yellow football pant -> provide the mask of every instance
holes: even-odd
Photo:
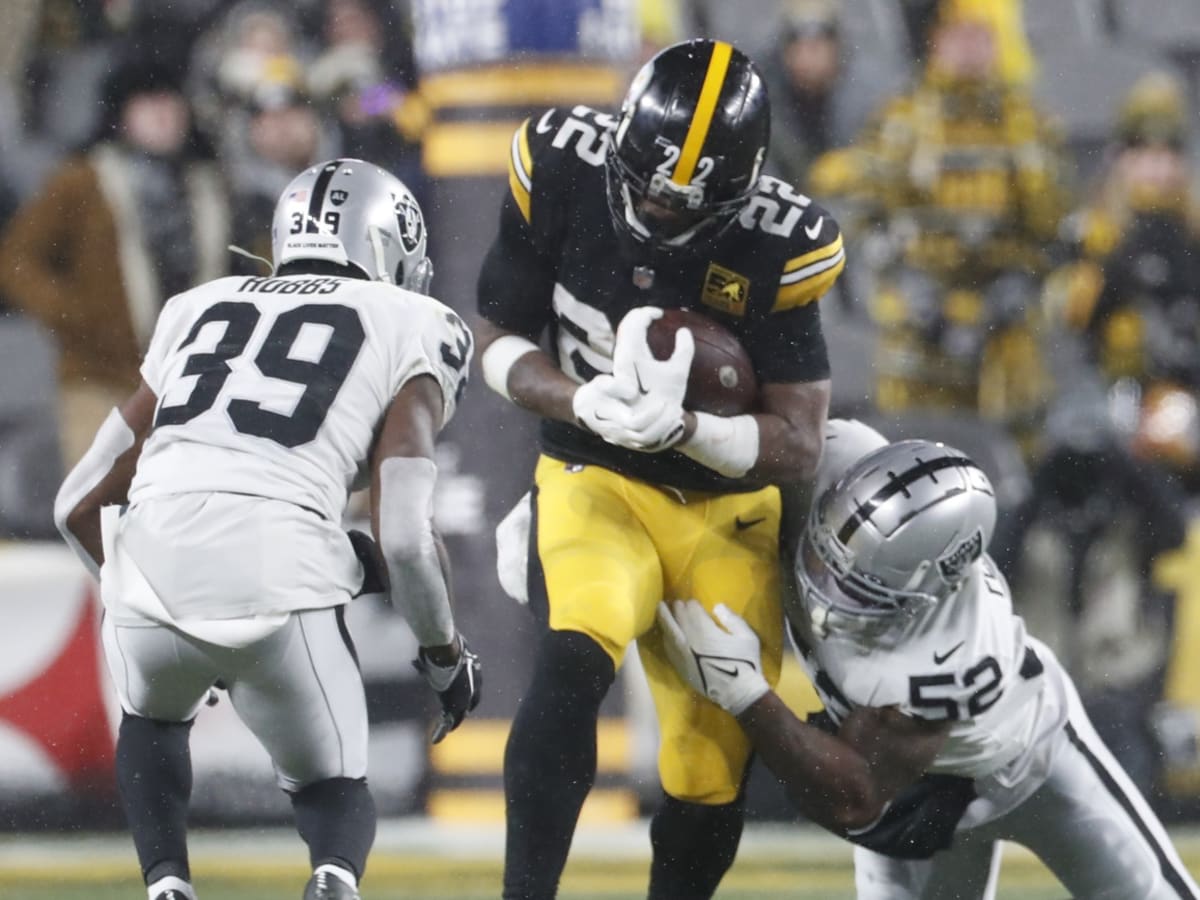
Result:
[[[536,548],[544,581],[550,628],[582,632],[595,640],[620,667],[629,644],[636,640],[657,711],[661,740],[658,763],[663,789],[677,799],[713,805],[734,801],[752,748],[734,718],[692,690],[667,660],[656,618],[659,600],[698,599],[708,610],[722,602],[743,617],[761,638],[764,675],[773,686],[779,678],[784,635],[777,566],[780,496],[774,487],[741,494],[726,495],[679,493],[620,476],[601,467],[570,464],[543,456],[536,467]]]

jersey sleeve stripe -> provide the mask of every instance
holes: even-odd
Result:
[[[531,221],[532,159],[528,141],[529,118],[513,133],[509,166],[509,184],[514,199],[527,223]]]
[[[788,260],[784,265],[784,273],[791,273],[806,267],[815,262],[833,257],[842,252],[843,248],[842,236],[839,232],[835,239],[819,248]]]
[[[845,267],[845,256],[843,251],[839,250],[837,255],[785,276],[777,293],[772,312],[778,312],[804,305],[822,296],[833,284]]]
[[[714,112],[724,84],[732,54],[732,45],[721,41],[715,41],[693,118],[691,122],[671,180],[680,186],[690,184],[711,124]]]

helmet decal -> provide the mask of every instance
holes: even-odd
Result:
[[[981,528],[977,528],[974,532],[960,542],[937,560],[939,570],[944,580],[949,583],[953,583],[961,578],[966,568],[983,554],[984,546],[984,536]]]
[[[413,253],[424,242],[425,232],[423,218],[419,207],[415,199],[411,194],[406,193],[399,196],[393,196],[401,240],[406,252]]]

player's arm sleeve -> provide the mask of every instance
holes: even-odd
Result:
[[[555,255],[561,200],[551,196],[555,172],[553,162],[531,137],[531,121],[527,120],[515,133],[510,160],[509,188],[501,207],[498,235],[486,254],[477,284],[477,308],[480,315],[501,328],[536,338],[542,333],[552,317],[552,296],[557,274]]]
[[[163,306],[146,352],[140,366],[140,373],[143,380],[159,399],[163,397],[166,386],[167,368],[170,352],[184,337],[181,331],[185,324],[186,307],[185,295],[176,295]]]
[[[820,381],[830,377],[830,369],[818,304],[810,303],[783,311],[769,314],[750,326],[747,342],[760,383],[791,383]]]
[[[803,233],[803,240],[796,243],[794,254],[785,260],[771,309],[773,313],[781,313],[812,304],[829,290],[845,268],[846,257],[841,230],[831,213],[812,203],[805,211],[796,228],[797,235]]]
[[[467,387],[474,349],[474,337],[470,329],[459,315],[447,307],[431,299],[428,307],[418,314],[423,318],[418,339],[397,349],[397,362],[393,367],[391,394],[394,398],[407,381],[420,375],[430,375],[441,388],[442,402],[440,427],[444,427],[452,418]],[[411,334],[411,325],[395,328],[395,333],[405,336]],[[403,315],[413,316],[411,311]]]

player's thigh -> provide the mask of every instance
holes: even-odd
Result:
[[[664,791],[677,799],[709,805],[726,804],[736,799],[750,758],[752,747],[735,719],[717,706],[699,697],[666,659],[659,634],[654,632],[639,640],[639,653],[654,703],[659,726],[658,770]]]
[[[700,521],[694,533],[667,523],[665,528],[656,527],[656,520],[650,520],[650,535],[661,552],[665,598],[698,600],[710,612],[718,603],[729,607],[754,629],[761,643],[763,671],[771,685],[778,682],[784,644],[784,612],[780,596],[779,548],[780,500],[778,489],[769,486],[763,490],[708,499],[695,511]]]
[[[316,781],[334,777],[364,778],[367,764],[368,724],[362,678],[340,608],[329,608],[292,613],[287,624],[264,640],[238,650],[227,681],[230,698],[238,714],[263,745],[273,761],[281,788],[293,791]]]
[[[857,900],[991,900],[995,897],[1001,858],[1001,844],[980,832],[964,831],[956,835],[954,847],[926,860],[906,860],[890,858],[858,846],[854,850],[855,879]]]
[[[646,515],[666,573],[665,595],[669,599],[697,599],[709,610],[723,603],[744,618],[760,637],[764,673],[771,684],[778,682],[783,648],[783,617],[780,600],[777,550],[780,508],[778,491],[767,489],[759,492],[708,499],[691,507],[686,518],[672,528],[663,515]],[[733,801],[738,792],[752,748],[735,720],[713,704],[701,701],[666,658],[661,632],[656,627],[639,639],[639,650],[656,708],[660,727],[659,774],[666,792],[680,799],[717,804]]]
[[[573,465],[542,456],[537,466],[534,529],[535,558],[531,559],[532,586],[530,602],[536,614],[546,617],[551,629],[577,631],[594,638],[619,667],[629,644],[654,625],[657,604],[662,595],[661,565],[653,545],[631,507],[629,492],[652,489],[625,479],[603,468]]]
[[[1080,706],[1074,704],[1048,779],[1027,801],[1003,818],[1009,838],[1030,848],[1051,869],[1073,896],[1099,900],[1136,897],[1146,900],[1200,898],[1200,889],[1186,870],[1162,824],[1094,730]]]
[[[216,664],[198,644],[163,626],[153,625],[131,627],[115,624],[111,616],[106,616],[102,628],[102,639],[106,660],[122,709],[130,714],[168,722],[184,722],[194,718],[213,683],[219,676]]]

